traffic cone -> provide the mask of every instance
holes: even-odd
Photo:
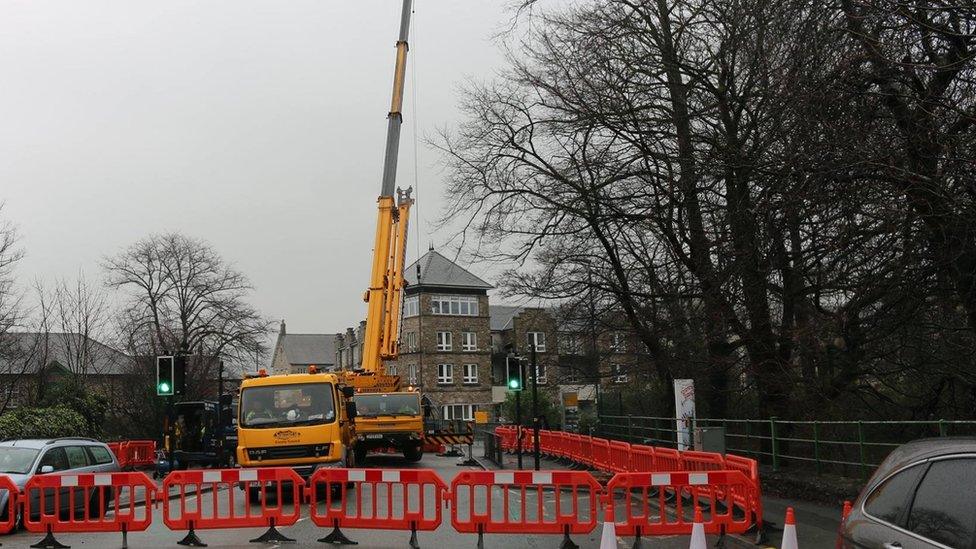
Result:
[[[612,497],[608,499],[606,508],[600,546],[600,549],[617,549],[618,547],[615,525],[614,506]]]
[[[707,549],[707,545],[703,523],[703,517],[700,508],[696,506],[694,512],[694,521],[689,549]]]
[[[796,530],[794,511],[792,507],[788,507],[786,511],[786,515],[781,546],[781,549],[798,549],[798,544]]]
[[[848,516],[852,510],[852,502],[846,499],[843,503],[842,516],[842,520],[846,520]]]

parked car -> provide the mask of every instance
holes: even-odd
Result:
[[[39,439],[9,440],[0,442],[0,474],[6,475],[22,490],[30,478],[35,475],[115,472],[120,470],[116,457],[105,443],[85,438],[60,438],[56,439]],[[97,512],[102,508],[98,498],[102,492],[93,490],[90,495],[91,501],[90,512]],[[68,489],[62,489],[59,512],[67,512],[70,508]],[[0,517],[6,517],[9,496],[5,491],[0,494]],[[54,502],[53,493],[45,493],[45,513],[49,514],[54,512]],[[75,490],[74,509],[84,509],[83,504],[84,490]],[[32,517],[39,516],[32,511],[39,508],[40,491],[34,491],[31,495]],[[105,489],[105,505],[111,502],[111,494]]]
[[[895,449],[878,468],[854,503],[850,513],[840,526],[836,547],[845,549],[864,548],[883,549],[976,548],[976,438],[937,438],[910,442]]]

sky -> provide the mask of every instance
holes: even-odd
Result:
[[[399,0],[267,0],[72,1],[6,0],[0,4],[0,193],[3,218],[17,225],[26,255],[15,271],[22,284],[79,276],[101,279],[100,260],[151,233],[176,231],[205,240],[253,282],[252,303],[273,320],[286,319],[291,333],[333,333],[358,322],[366,312],[360,296],[367,287],[400,9]],[[460,121],[457,90],[468,79],[489,80],[505,65],[497,35],[509,27],[513,16],[502,0],[415,0],[398,175],[399,186],[418,184],[419,234],[411,228],[408,262],[432,244],[446,253],[450,232],[431,227],[442,211],[445,174],[437,154],[421,141],[443,127],[450,128]],[[492,279],[480,266],[475,273]]]

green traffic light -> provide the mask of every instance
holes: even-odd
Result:
[[[519,381],[516,379],[511,379],[509,382],[509,388],[514,389],[518,389],[519,387]]]
[[[161,382],[158,387],[158,392],[161,394],[167,394],[171,392],[171,387],[169,383],[165,382]]]

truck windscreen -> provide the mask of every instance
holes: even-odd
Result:
[[[421,407],[419,393],[399,393],[383,394],[361,393],[353,397],[357,407],[357,414],[361,417],[374,417],[382,415],[420,415]]]
[[[335,421],[336,417],[333,395],[333,385],[329,383],[306,383],[304,384],[272,385],[246,388],[242,390],[240,401],[240,426],[246,428],[268,428],[288,426],[323,424]]]

